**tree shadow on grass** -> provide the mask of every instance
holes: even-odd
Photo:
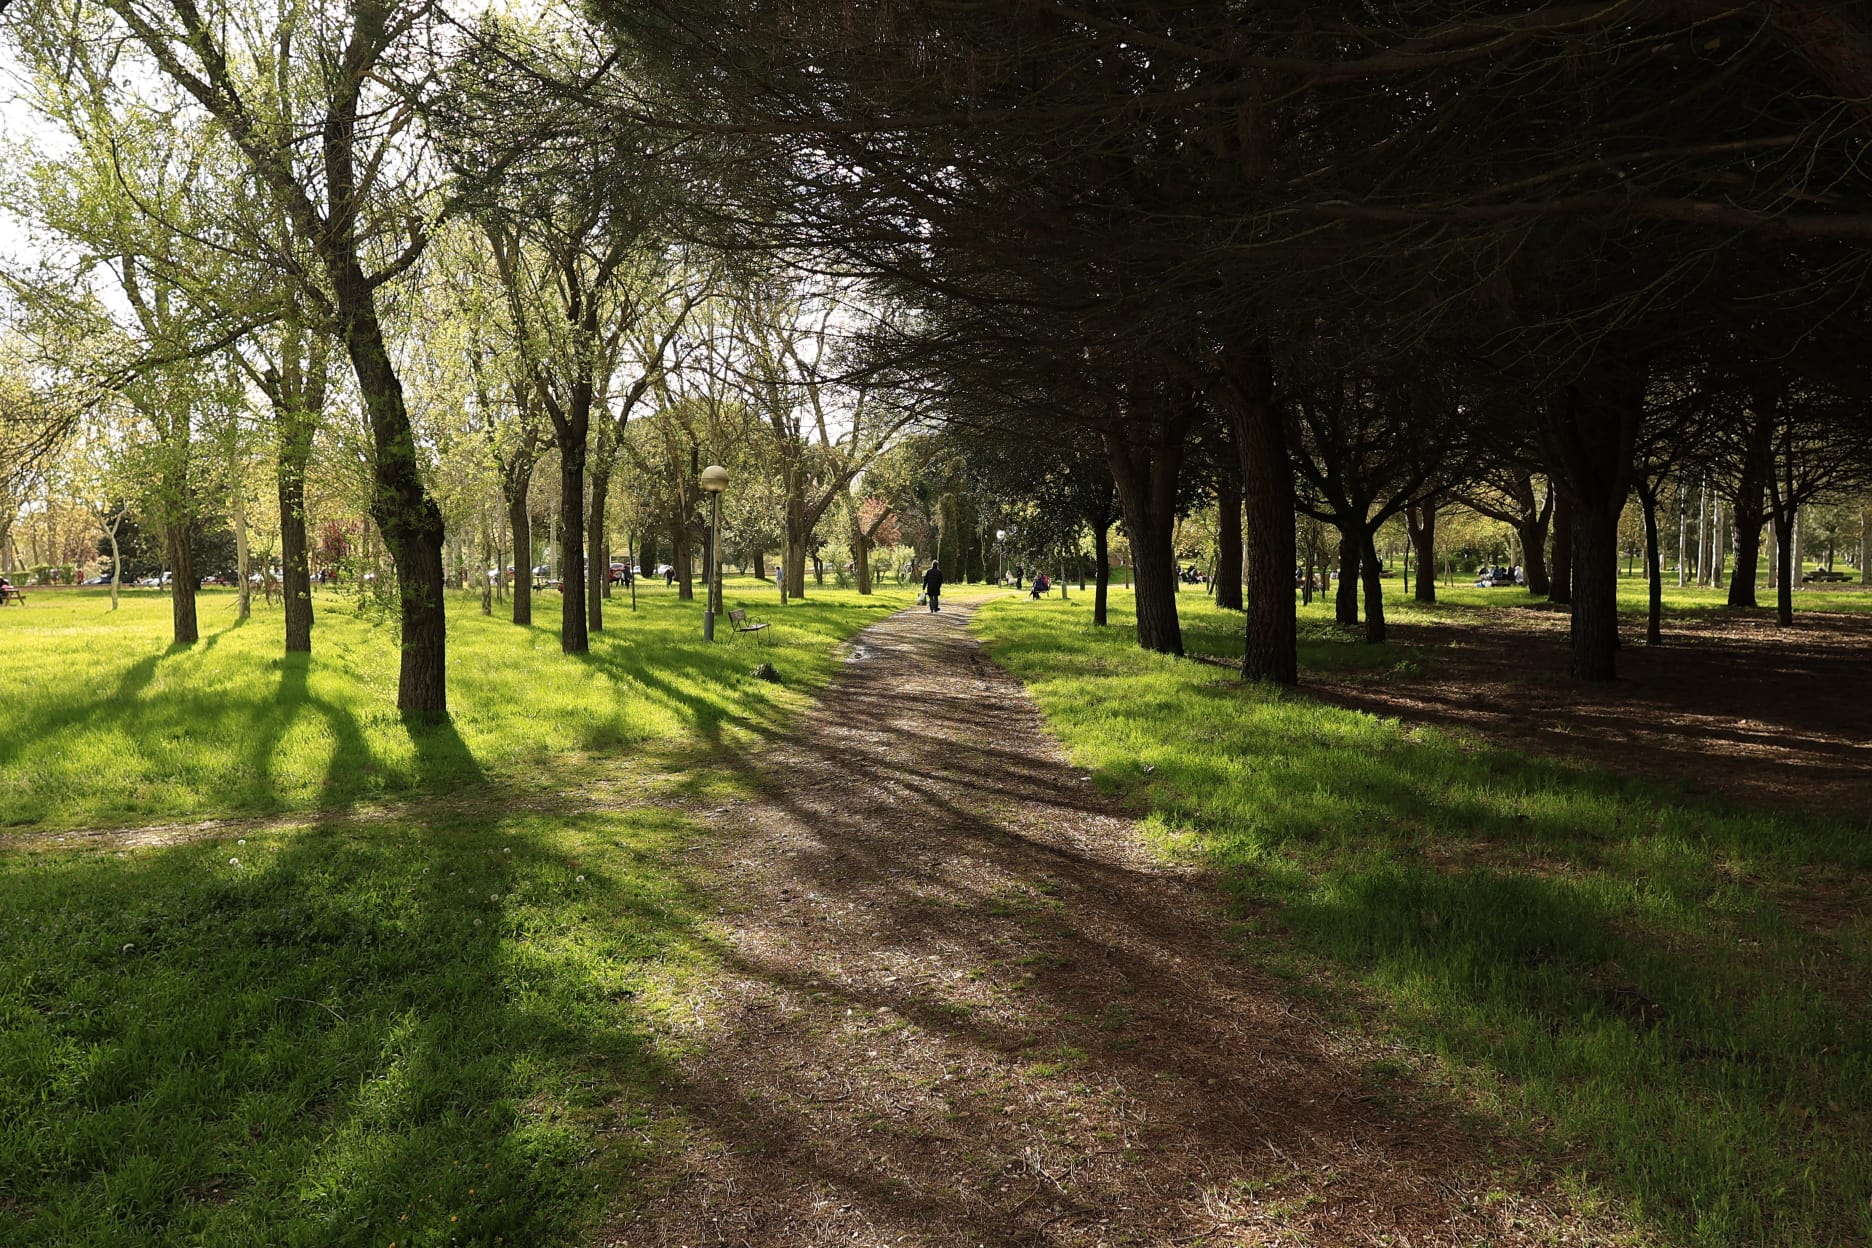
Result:
[[[1725,1245],[1860,1241],[1872,1234],[1872,1177],[1858,1161],[1872,1145],[1865,979],[1834,932],[1807,930],[1773,902],[1769,882],[1808,865],[1862,872],[1869,849],[1842,821],[1758,814],[1682,794],[1661,802],[1656,787],[1591,768],[1529,758],[1375,720],[1321,719],[1317,704],[1218,685],[1183,690],[1189,707],[1251,705],[1222,732],[1219,718],[1191,713],[1197,727],[1152,751],[1153,776],[1121,766],[1113,785],[1145,794],[1160,819],[1216,861],[1243,914],[1261,930],[1287,932],[1304,953],[1293,974],[1359,981],[1385,1003],[1386,1025],[1418,1047],[1497,1074],[1514,1116],[1549,1122],[1591,1175],[1672,1236]]]
[[[0,909],[10,930],[0,963],[0,1240],[10,1245],[236,1243],[322,1245],[430,1242],[548,1244],[569,1242],[657,1127],[647,1106],[665,1075],[637,997],[653,991],[647,968],[690,956],[697,941],[697,901],[660,866],[666,844],[689,833],[681,816],[661,812],[377,823],[121,855],[0,855]]]

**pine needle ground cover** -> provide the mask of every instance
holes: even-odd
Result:
[[[91,596],[45,597],[0,619],[13,715],[0,764],[14,823],[34,814],[44,824],[0,834],[0,1242],[9,1245],[544,1245],[577,1243],[665,1140],[669,1119],[659,1085],[691,1008],[688,993],[711,955],[699,894],[684,880],[684,853],[709,832],[683,759],[705,760],[715,738],[775,731],[836,668],[836,642],[902,601],[828,592],[784,610],[748,595],[752,616],[778,621],[756,644],[699,641],[699,606],[648,593],[580,660],[559,654],[552,606],[528,632],[460,603],[451,618],[453,727],[417,736],[392,714],[395,626],[323,597],[312,662],[282,667],[268,620],[218,625],[212,596],[201,646],[168,653],[165,601],[130,601],[114,618]],[[108,838],[45,831],[114,819],[220,815],[319,806],[192,841],[189,833]],[[360,810],[344,800],[400,791],[408,798]],[[761,660],[775,664],[783,686],[746,677]]]
[[[1862,819],[1717,803],[1683,788],[1492,748],[1477,740],[1242,685],[1229,669],[1139,652],[1128,624],[1129,597],[1114,594],[1114,627],[1092,629],[1087,600],[991,603],[977,619],[993,655],[1027,683],[1073,756],[1108,791],[1136,804],[1164,851],[1210,862],[1234,896],[1243,955],[1285,977],[1293,993],[1396,1048],[1371,1069],[1369,1093],[1382,1094],[1405,1061],[1490,1124],[1543,1145],[1572,1186],[1616,1205],[1649,1241],[1701,1245],[1808,1245],[1872,1240],[1872,1034],[1872,924],[1862,907],[1815,906],[1827,894],[1861,895],[1872,866],[1872,836]],[[1406,680],[1419,660],[1407,647],[1367,647],[1333,628],[1326,603],[1303,614],[1302,674],[1394,665]],[[1186,592],[1181,601],[1191,652],[1235,655],[1242,619]],[[1442,623],[1461,618],[1462,600],[1506,605],[1505,592],[1481,590],[1423,615]],[[1684,607],[1707,610],[1706,595],[1684,594]],[[1872,604],[1843,593],[1832,609]]]

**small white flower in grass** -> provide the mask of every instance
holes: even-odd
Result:
[[[511,854],[511,848],[503,848],[502,851],[503,854]]]
[[[121,953],[129,953],[135,949],[135,943],[127,943],[122,946]]]
[[[490,893],[490,902],[498,902],[501,896],[497,893]]]
[[[230,857],[229,862],[231,866],[237,867],[241,866],[239,857]]]
[[[575,876],[575,882],[583,882],[585,878],[582,874]]]
[[[475,918],[473,921],[473,925],[477,927],[482,926],[482,920],[479,918]]]
[[[247,841],[243,838],[237,839],[237,845],[245,845]]]

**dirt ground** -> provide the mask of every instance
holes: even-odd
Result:
[[[1567,679],[1567,619],[1564,612],[1482,608],[1464,625],[1394,625],[1390,643],[1413,649],[1423,662],[1421,674],[1342,675],[1307,679],[1308,691],[1346,707],[1468,731],[1513,749],[1576,757],[1619,771],[1751,801],[1862,815],[1872,811],[1872,614],[1799,613],[1792,628],[1780,628],[1768,611],[1667,621],[1660,647],[1628,634],[1618,657],[1619,681],[1607,686],[1586,686]]]
[[[650,1200],[600,1238],[607,1247],[666,1245],[1416,1245],[1610,1242],[1617,1232],[1582,1220],[1536,1163],[1508,1141],[1481,1137],[1410,1076],[1375,1078],[1367,1042],[1307,1016],[1222,942],[1228,923],[1211,880],[1152,860],[1133,825],[1064,760],[1022,687],[981,655],[960,602],[940,615],[906,612],[860,634],[843,675],[790,738],[740,762],[763,796],[714,813],[730,827],[704,871],[725,906],[717,922],[730,970],[698,1010],[670,1096],[690,1125],[675,1160],[652,1180]]]

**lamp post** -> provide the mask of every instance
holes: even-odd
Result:
[[[719,465],[710,465],[702,470],[699,480],[700,487],[711,496],[711,517],[708,566],[705,572],[707,578],[703,636],[706,641],[713,641],[715,619],[721,607],[720,506],[721,493],[728,487],[729,478],[727,470]]]

